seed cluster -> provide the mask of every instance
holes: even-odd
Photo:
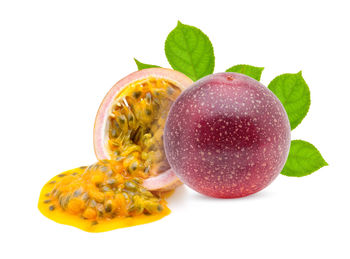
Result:
[[[70,214],[77,215],[83,219],[90,220],[94,226],[102,220],[118,217],[126,217],[159,213],[164,209],[165,201],[142,187],[142,180],[166,170],[169,166],[163,150],[163,131],[167,115],[171,105],[180,93],[180,89],[171,83],[163,79],[149,78],[145,80],[135,82],[126,87],[113,102],[109,115],[108,124],[108,149],[110,153],[111,160],[100,161],[88,167],[82,167],[68,173],[60,174],[47,184],[52,191],[46,194],[47,199],[42,202],[48,206],[48,210],[54,212],[58,210],[62,210]]]
[[[103,160],[96,163],[88,167],[83,167],[69,174],[61,174],[57,176],[57,181],[52,181],[47,184],[52,185],[52,189],[51,193],[47,193],[47,200],[42,201],[47,205],[49,210],[52,211],[59,209],[63,210],[71,214],[78,215],[84,219],[91,220],[93,224],[97,224],[99,220],[120,217],[134,216],[142,214],[153,214],[163,211],[164,201],[141,186],[142,180],[131,176],[124,170],[121,162]]]
[[[171,105],[180,93],[180,89],[170,82],[164,79],[148,78],[144,80],[135,82],[125,88],[113,103],[109,114],[108,129],[109,134],[108,149],[112,160],[123,161],[123,167],[127,169],[130,174],[136,177],[147,178],[151,175],[154,175],[169,168],[163,149],[163,131],[167,115]]]

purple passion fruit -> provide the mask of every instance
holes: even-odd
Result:
[[[275,95],[267,88],[259,82],[245,75],[227,72],[210,75],[196,82],[179,96],[172,106],[168,115],[164,132],[164,145],[167,158],[172,168],[180,179],[191,188],[205,195],[220,198],[237,198],[253,194],[263,189],[275,179],[285,164],[290,146],[290,126],[288,118],[283,106]]]

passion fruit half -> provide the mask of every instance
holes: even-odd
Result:
[[[147,223],[160,219],[170,213],[165,200],[166,193],[182,183],[171,170],[165,155],[163,145],[163,132],[165,123],[170,107],[180,93],[192,84],[191,80],[179,72],[167,69],[157,68],[155,69],[147,69],[133,73],[121,80],[108,92],[101,105],[97,114],[94,129],[94,147],[98,162],[86,167],[77,168],[60,174],[51,179],[42,189],[39,199],[38,207],[42,214],[59,223],[71,225],[90,232],[99,232]]]
[[[163,145],[163,132],[168,112],[172,104],[182,91],[189,87],[194,82],[182,73],[173,70],[161,68],[151,68],[132,73],[115,84],[107,94],[101,104],[96,117],[94,131],[94,148],[96,156],[98,160],[104,160],[121,161],[124,168],[133,176],[143,179],[143,186],[150,191],[168,191],[173,189],[182,183],[171,170],[165,155]]]

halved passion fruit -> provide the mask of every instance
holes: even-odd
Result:
[[[173,70],[161,68],[151,68],[142,70],[131,74],[118,82],[108,93],[104,99],[100,107],[96,117],[94,131],[94,142],[95,154],[99,160],[106,160],[123,161],[123,165],[131,175],[144,179],[143,186],[150,191],[166,191],[171,190],[182,183],[171,170],[165,155],[163,145],[163,132],[166,119],[171,105],[181,92],[192,84],[192,80],[183,74]]]
[[[100,107],[96,118],[94,130],[94,146],[96,155],[99,161],[88,167],[82,167],[67,171],[54,177],[43,187],[39,199],[39,210],[47,217],[59,223],[71,225],[90,232],[99,232],[151,222],[159,219],[169,214],[171,210],[167,209],[164,193],[173,189],[181,183],[171,170],[164,153],[163,142],[163,131],[167,115],[172,103],[183,90],[192,84],[191,80],[179,72],[161,68],[153,68],[139,71],[131,74],[120,81],[108,92]]]

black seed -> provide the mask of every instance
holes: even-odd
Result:
[[[46,193],[45,196],[48,197],[50,196],[50,193]]]
[[[75,191],[74,191],[73,195],[74,197],[78,197],[80,194],[81,196],[82,190],[81,188],[79,189]]]
[[[131,168],[132,171],[135,171],[137,169],[138,163],[137,162],[133,162],[130,168]]]
[[[157,207],[157,209],[160,213],[163,209],[163,206],[159,204]]]
[[[150,109],[146,109],[145,112],[147,116],[151,116],[152,112]]]
[[[141,96],[141,92],[139,91],[137,91],[133,93],[133,97],[136,99],[137,99]]]
[[[50,212],[51,211],[55,210],[55,206],[53,205],[52,204],[49,208]]]
[[[118,118],[120,123],[123,124],[125,123],[126,119],[124,115],[122,115]]]
[[[73,172],[72,175],[74,176],[78,174],[77,172]]]
[[[49,182],[49,184],[53,184],[57,182],[56,181],[53,181]]]
[[[151,101],[151,93],[147,92],[146,95],[146,100],[149,104]]]
[[[104,211],[104,207],[101,203],[97,203],[99,204],[96,204],[96,208],[98,212],[100,217],[103,216]]]
[[[133,204],[129,207],[128,211],[131,212],[136,210],[136,206]]]
[[[45,205],[46,204],[51,202],[51,200],[44,200]]]
[[[111,185],[115,184],[116,180],[114,179],[108,179],[107,182],[107,184]]]
[[[144,214],[148,216],[152,214],[146,210],[144,210]]]
[[[81,199],[85,201],[87,201],[89,198],[89,196],[87,192],[85,192],[84,194],[83,192]]]
[[[107,192],[111,190],[108,186],[104,186],[102,189],[103,192]]]
[[[112,211],[112,204],[111,203],[107,203],[105,209],[106,212],[108,213]]]
[[[65,177],[67,175],[65,174],[59,174],[58,177]]]
[[[82,169],[86,169],[88,167],[86,166],[82,166],[78,168]]]
[[[127,199],[130,197],[133,197],[135,194],[135,192],[125,189],[123,191],[127,194],[128,198]],[[125,196],[123,192],[124,198]]]
[[[139,184],[141,181],[141,179],[136,177],[136,179],[135,177],[132,181],[137,184]]]
[[[132,182],[128,181],[126,183],[125,181],[125,186],[127,189],[134,190],[137,188],[136,184]]]
[[[97,221],[93,221],[92,220],[91,225],[97,225],[99,223]]]

